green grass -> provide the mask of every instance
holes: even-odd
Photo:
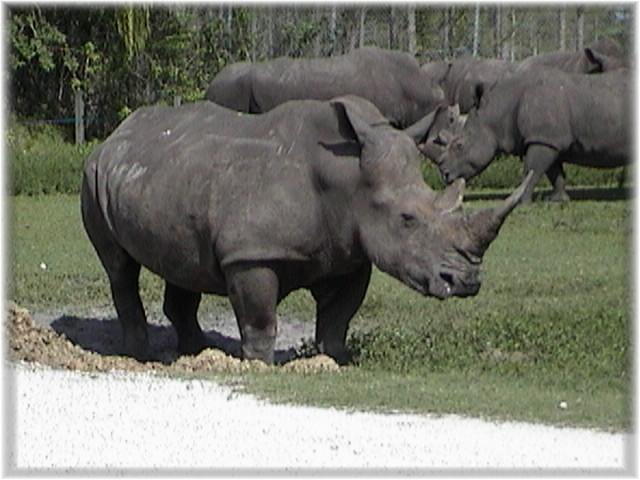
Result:
[[[81,146],[77,146],[64,140],[61,129],[51,126],[38,126],[26,127],[15,123],[10,126],[8,134],[8,163],[11,167],[10,172],[12,178],[11,187],[11,194],[44,194],[57,192],[62,193],[79,193],[82,169],[85,157],[93,150],[97,142],[93,141]]]
[[[448,412],[619,429],[629,428],[630,369],[631,235],[631,205],[625,201],[579,201],[564,205],[540,203],[515,210],[485,256],[483,285],[477,297],[442,301],[423,297],[375,270],[365,302],[352,322],[350,341],[358,363],[338,376],[252,375],[242,379],[249,390],[286,401],[349,407],[443,413]],[[20,196],[10,199],[12,218],[10,249],[10,298],[33,311],[74,310],[111,305],[106,277],[81,226],[78,196],[49,195],[30,197]],[[278,313],[312,321],[315,306],[308,292],[296,292],[284,301]],[[143,302],[152,307],[161,303],[162,282],[144,270],[141,281]],[[225,298],[206,296],[202,309],[230,308]],[[567,411],[556,408],[561,399],[569,403]],[[493,202],[471,202],[473,209]]]
[[[242,390],[278,402],[340,408],[351,410],[355,408],[381,412],[402,412],[424,414],[461,414],[495,420],[526,421],[558,425],[568,425],[618,431],[630,428],[630,403],[624,391],[605,388],[596,392],[534,382],[528,377],[517,378],[507,377],[495,372],[476,373],[455,371],[401,374],[353,367],[348,367],[339,375],[325,373],[312,375],[275,373],[257,374],[244,377],[241,382]],[[560,409],[559,404],[563,401],[567,403],[567,409]]]

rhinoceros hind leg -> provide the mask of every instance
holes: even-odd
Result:
[[[570,200],[570,198],[566,192],[565,185],[565,175],[564,170],[560,161],[557,161],[549,167],[546,174],[550,182],[553,187],[553,191],[548,199],[555,202],[565,202]]]
[[[239,264],[228,267],[225,273],[228,291],[228,295],[235,313],[241,336],[242,359],[259,359],[269,364],[273,364],[275,343],[277,331],[277,317],[276,312],[279,290],[279,280],[273,269],[260,264]]]
[[[532,180],[528,186],[521,200],[522,203],[531,203],[534,189],[542,177],[552,165],[556,162],[558,155],[558,151],[546,145],[538,144],[531,144],[528,148],[524,160],[524,176],[532,169],[534,173]]]
[[[326,280],[312,287],[311,292],[316,302],[316,344],[320,352],[329,355],[339,363],[344,364],[350,361],[351,357],[346,347],[346,338],[349,322],[362,304],[369,284],[371,273],[371,264],[368,263],[355,272],[351,274]]]
[[[112,297],[122,328],[124,353],[142,361],[147,360],[149,353],[149,346],[145,312],[139,294],[139,276],[141,267],[119,244],[112,234],[93,194],[90,183],[84,179],[82,186],[81,209],[83,222],[88,235],[109,278]]]
[[[166,281],[165,286],[163,309],[164,313],[174,326],[178,337],[178,351],[182,354],[196,354],[202,351],[206,345],[205,336],[197,320],[197,313],[202,294],[185,290]]]
[[[112,261],[103,261],[109,277],[113,301],[122,327],[124,349],[124,353],[142,361],[149,360],[149,344],[145,312],[139,294],[139,281],[140,265],[136,262],[123,251],[112,256]]]

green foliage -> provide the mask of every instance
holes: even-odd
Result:
[[[30,195],[51,193],[56,192],[75,193],[79,192],[82,168],[84,160],[94,147],[96,143],[90,143],[79,147],[64,141],[60,129],[50,126],[36,126],[31,128],[15,124],[10,127],[8,135],[8,156],[12,180],[9,191],[12,195],[23,194]]]
[[[11,40],[10,67],[17,68],[25,66],[28,62],[35,61],[39,67],[48,73],[57,66],[53,58],[58,56],[57,51],[62,49],[67,53],[67,46],[66,37],[56,26],[51,24],[44,18],[40,9],[36,8],[25,14],[12,15],[10,24],[11,32]]]
[[[141,53],[144,49],[148,38],[150,34],[150,13],[148,5],[140,8],[128,7],[116,10],[115,14],[117,29],[124,42],[127,59],[130,60],[137,54]]]

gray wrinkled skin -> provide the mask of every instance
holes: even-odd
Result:
[[[534,71],[515,75],[499,83],[486,94],[479,90],[479,108],[470,113],[462,132],[451,140],[442,156],[436,162],[445,182],[450,183],[458,178],[469,179],[483,171],[499,152],[524,156],[524,172],[534,171],[533,180],[525,194],[524,200],[529,202],[535,185],[545,173],[554,187],[552,200],[567,200],[563,162],[601,168],[611,168],[628,164],[630,157],[630,106],[629,71],[622,69],[597,75],[571,75],[552,69],[540,69]]]
[[[109,277],[113,299],[122,326],[125,352],[143,360],[149,354],[146,321],[137,286],[141,265],[165,279],[164,312],[175,327],[182,353],[196,353],[206,346],[196,315],[202,292],[229,296],[239,325],[243,358],[272,361],[277,328],[276,307],[292,290],[307,288],[317,302],[316,342],[320,350],[343,362],[349,359],[344,345],[349,322],[364,300],[373,264],[422,294],[441,298],[474,295],[480,289],[479,271],[482,257],[505,219],[520,200],[525,183],[500,206],[466,215],[461,208],[464,181],[456,182],[440,194],[433,191],[422,181],[419,153],[412,138],[390,126],[373,105],[355,96],[328,101],[291,101],[263,115],[242,115],[206,101],[179,107],[146,107],[133,112],[85,161],[81,198],[83,224]]]
[[[287,101],[306,99],[328,100],[338,96],[351,94],[360,96],[372,102],[396,128],[406,128],[435,109],[445,99],[442,89],[436,85],[421,71],[416,60],[405,52],[380,49],[374,46],[354,50],[348,54],[326,58],[298,59],[283,57],[253,64],[247,63],[233,64],[223,69],[214,79],[208,88],[205,98],[227,108],[249,113],[264,113]]]

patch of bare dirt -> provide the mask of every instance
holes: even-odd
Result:
[[[64,334],[59,334],[50,328],[37,325],[27,310],[10,301],[7,306],[7,329],[9,344],[9,358],[14,361],[35,362],[57,368],[84,371],[108,371],[115,370],[157,372],[177,374],[187,374],[213,372],[222,372],[239,373],[251,371],[266,371],[279,368],[283,371],[308,374],[319,372],[339,372],[339,367],[335,361],[326,355],[317,355],[313,357],[295,359],[279,367],[269,366],[260,361],[244,361],[213,348],[206,349],[196,356],[182,356],[169,363],[156,361],[142,363],[132,358],[118,355],[104,355],[84,349],[70,341]]]

